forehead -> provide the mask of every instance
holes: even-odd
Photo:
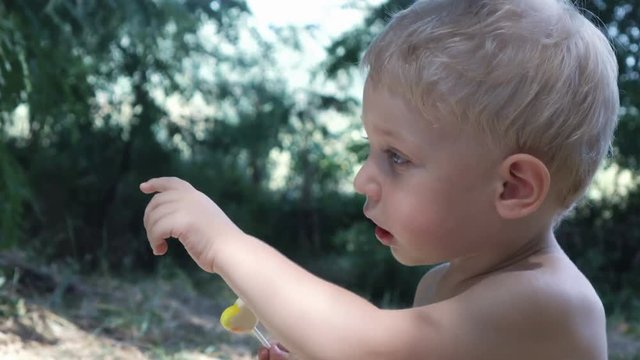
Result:
[[[366,131],[388,136],[401,136],[409,138],[421,138],[421,140],[427,140],[427,138],[435,135],[435,138],[441,138],[447,133],[451,132],[445,124],[441,121],[437,121],[421,111],[403,97],[390,91],[383,86],[376,85],[368,80],[364,87],[363,96],[362,120]]]
[[[370,142],[392,142],[387,145],[399,146],[403,150],[407,149],[414,153],[443,154],[460,154],[465,157],[476,162],[487,161],[498,161],[503,154],[501,150],[495,148],[488,143],[486,137],[470,126],[465,126],[455,119],[448,119],[435,111],[432,119],[428,111],[422,111],[400,96],[386,90],[384,86],[378,86],[368,83],[364,87],[362,121]]]

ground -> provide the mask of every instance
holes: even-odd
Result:
[[[250,335],[229,334],[217,323],[220,313],[235,300],[235,296],[217,276],[195,272],[189,275],[173,266],[166,267],[154,274],[140,274],[133,276],[96,275],[80,276],[66,268],[54,265],[35,268],[22,261],[7,260],[6,256],[0,260],[0,295],[0,359],[24,360],[29,359],[126,359],[243,360],[254,359],[259,342]]]
[[[115,275],[103,272],[99,275],[80,275],[67,265],[32,266],[18,254],[0,254],[0,359],[25,360],[58,360],[102,359],[243,360],[254,359],[259,342],[250,335],[228,334],[218,323],[220,312],[235,300],[235,296],[217,276],[196,271],[188,273],[174,265],[163,266],[155,274]],[[609,339],[611,360],[640,360],[640,338],[636,327],[621,320],[611,322]]]

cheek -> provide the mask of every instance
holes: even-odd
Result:
[[[399,203],[396,209],[401,209],[402,215],[413,222],[422,223],[426,222],[431,223],[441,223],[450,217],[457,207],[465,204],[459,204],[464,201],[464,197],[454,190],[448,183],[439,181],[426,184],[407,185],[407,188],[414,189],[420,189],[420,191],[414,191],[403,194],[399,199]]]
[[[457,252],[463,250],[476,235],[484,218],[483,212],[486,212],[486,208],[476,206],[482,201],[471,191],[468,196],[461,192],[452,192],[450,187],[446,186],[440,189],[436,189],[424,194],[415,194],[403,197],[397,205],[391,209],[399,235],[403,234],[406,241],[413,243],[414,247],[425,248],[435,251],[448,253],[452,251]]]
[[[448,229],[452,227],[453,222],[451,218],[451,214],[452,210],[443,198],[436,196],[426,196],[423,194],[413,194],[400,199],[398,206],[391,209],[395,222],[400,227],[396,230],[406,234],[407,240],[414,241],[419,241],[427,243],[433,242],[437,242],[439,238],[446,234]]]
[[[456,228],[453,221],[450,221],[446,215],[446,209],[443,211],[434,211],[434,208],[415,207],[421,209],[421,211],[410,211],[410,207],[406,207],[404,211],[399,211],[394,214],[398,220],[395,224],[399,226],[396,232],[400,245],[397,249],[392,250],[397,260],[406,265],[416,265],[433,264],[445,261],[455,256],[458,252],[456,242],[457,235],[454,231]]]

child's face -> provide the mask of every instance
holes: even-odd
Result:
[[[377,225],[375,233],[378,240],[389,247],[397,260],[406,265],[431,264],[471,255],[492,245],[497,224],[494,200],[497,194],[499,155],[485,147],[474,132],[442,122],[437,127],[414,107],[381,87],[375,87],[368,82],[364,91],[362,120],[370,146],[369,156],[354,180],[355,190],[367,196],[363,213]]]

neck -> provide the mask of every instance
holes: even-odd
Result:
[[[548,254],[561,253],[562,251],[556,240],[551,227],[550,226],[528,238],[521,239],[513,238],[501,242],[500,251],[493,248],[487,251],[451,260],[447,272],[447,278],[455,284],[467,284],[472,283],[486,275],[505,269],[518,269],[523,270],[535,268],[540,265],[536,260],[537,257]]]

